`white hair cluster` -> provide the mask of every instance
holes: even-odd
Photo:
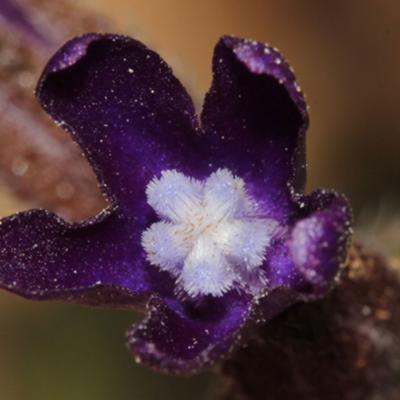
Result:
[[[244,180],[233,175],[228,169],[219,169],[203,182],[190,178],[174,170],[163,171],[160,178],[154,178],[148,185],[146,191],[148,204],[156,211],[161,221],[151,225],[142,235],[142,244],[147,254],[147,258],[150,263],[174,275],[179,285],[191,296],[207,295],[220,296],[235,286],[246,287],[246,277],[259,273],[259,268],[263,263],[266,251],[273,237],[281,231],[281,227],[276,220],[258,216],[256,204],[246,192]]]

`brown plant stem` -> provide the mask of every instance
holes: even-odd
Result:
[[[45,0],[20,0],[11,4],[19,8],[31,25],[38,28],[42,36],[32,34],[11,18],[0,18],[0,182],[5,182],[17,196],[33,206],[47,208],[69,220],[78,220],[92,216],[105,207],[106,203],[97,186],[96,178],[86,159],[82,156],[81,151],[73,142],[70,136],[54,123],[40,107],[34,95],[35,85],[50,56],[67,40],[76,35],[91,31],[103,31],[106,24],[95,15],[90,14],[81,9],[77,3],[70,0],[49,1]]]
[[[221,370],[225,384],[223,392],[218,397],[222,400],[396,400],[400,398],[400,268],[396,261],[390,263],[381,256],[368,253],[359,246],[352,246],[348,260],[339,283],[324,299],[314,302],[295,305],[278,317],[258,329],[245,346],[237,350],[232,357],[223,364]]]

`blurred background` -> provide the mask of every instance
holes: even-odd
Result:
[[[211,58],[213,47],[220,36],[227,33],[267,42],[279,48],[294,68],[310,105],[311,126],[307,138],[308,166],[308,191],[320,187],[332,187],[347,194],[354,208],[357,240],[392,257],[400,256],[400,111],[400,3],[396,1],[353,0],[349,1],[245,0],[194,1],[160,0],[82,0],[78,1],[26,0],[0,0],[0,217],[32,207],[45,207],[53,210],[68,220],[77,220],[94,214],[104,206],[92,172],[69,137],[52,124],[34,102],[33,89],[46,60],[64,41],[74,35],[89,31],[111,31],[128,34],[143,41],[162,55],[191,93],[199,110],[211,78]],[[204,399],[219,388],[209,373],[191,378],[176,378],[161,376],[135,365],[124,346],[124,330],[138,317],[129,312],[103,311],[53,303],[31,303],[1,292],[0,300],[0,398],[5,400],[88,399]]]

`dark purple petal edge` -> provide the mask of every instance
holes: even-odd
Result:
[[[127,219],[115,210],[108,209],[94,218],[81,223],[68,224],[55,215],[45,210],[33,210],[22,212],[0,220],[0,287],[26,298],[40,300],[57,300],[109,307],[125,307],[141,308],[151,293],[158,292],[164,294],[170,293],[173,289],[173,282],[168,275],[147,264],[140,243],[141,231],[133,229],[135,221]]]
[[[297,211],[292,199],[293,193],[303,192],[305,180],[305,155],[304,138],[308,123],[308,114],[304,96],[289,65],[276,49],[262,43],[225,35],[216,45],[213,60],[213,79],[211,87],[206,96],[201,119],[207,145],[211,154],[210,159],[210,169],[221,167],[229,168],[235,173],[245,179],[248,189],[259,201],[268,215],[285,222]]]
[[[296,301],[296,295],[292,292],[281,287],[256,300],[241,296],[236,293],[230,293],[221,298],[213,299],[209,304],[197,305],[191,310],[173,301],[163,300],[158,297],[153,297],[148,304],[148,315],[141,323],[133,325],[127,333],[127,346],[134,355],[137,362],[142,363],[159,372],[188,375],[196,373],[229,356],[250,332],[254,324],[267,321],[277,315]]]
[[[145,188],[152,178],[165,169],[177,169],[189,175],[196,176],[201,156],[197,133],[198,126],[191,98],[160,56],[136,40],[124,36],[109,34],[88,34],[73,39],[67,43],[52,57],[41,76],[36,92],[41,105],[59,125],[63,126],[80,146],[96,172],[101,188],[113,205],[118,207],[126,214],[139,219],[151,211],[146,203]]]
[[[350,243],[352,231],[352,212],[348,201],[343,195],[333,191],[317,190],[304,198],[304,201],[300,201],[304,208],[307,215],[297,221],[292,228],[288,241],[289,256],[295,267],[302,275],[305,280],[312,284],[315,293],[323,293],[333,285],[335,279],[339,274],[347,256],[347,250]]]

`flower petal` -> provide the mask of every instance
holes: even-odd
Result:
[[[193,373],[213,363],[222,357],[227,356],[235,341],[239,340],[239,334],[251,311],[251,305],[247,298],[241,297],[237,294],[230,293],[219,299],[210,297],[205,299],[202,303],[184,305],[176,301],[170,300],[164,301],[157,297],[153,297],[148,305],[149,313],[148,317],[141,323],[132,327],[128,333],[128,345],[130,349],[136,356],[137,360],[157,370],[176,373]]]
[[[67,224],[53,214],[42,210],[32,210],[20,213],[0,221],[0,236],[2,244],[0,250],[0,287],[27,298],[38,299],[56,299],[108,306],[133,306],[139,301],[139,297],[145,298],[154,290],[167,294],[172,288],[172,282],[168,276],[145,263],[143,251],[140,245],[140,232],[132,229],[133,221],[123,218],[115,212],[105,212],[94,219],[81,224]]]
[[[109,199],[130,214],[137,214],[136,205],[146,202],[145,187],[162,170],[175,168],[192,176],[191,165],[200,154],[191,150],[196,137],[197,124],[191,99],[164,61],[155,53],[139,42],[126,37],[114,35],[90,34],[73,39],[62,47],[49,62],[38,84],[37,95],[44,109],[61,125],[72,134],[90,160]]]
[[[351,212],[347,200],[341,195],[335,192],[320,190],[307,196],[303,196],[300,201],[302,213],[300,218],[286,234],[275,239],[267,252],[266,261],[263,267],[269,288],[285,288],[296,292],[300,299],[311,299],[322,295],[331,287],[340,267],[347,255],[347,247],[351,233]]]
[[[251,193],[264,202],[264,206],[270,216],[280,219],[287,217],[291,201],[290,191],[292,187],[297,191],[302,190],[304,185],[304,133],[309,122],[304,97],[288,64],[276,50],[266,45],[256,42],[227,36],[222,38],[216,46],[213,61],[213,70],[214,76],[211,88],[206,98],[202,115],[202,124],[211,154],[212,171],[220,167],[228,168],[246,181],[246,188],[252,184]]]
[[[314,286],[316,290],[323,290],[330,286],[346,256],[348,243],[351,235],[351,211],[348,202],[343,196],[336,193],[321,190],[313,193],[305,198],[307,216],[295,223],[288,240],[288,248],[290,257],[298,271],[300,271],[304,278]]]
[[[287,243],[287,234],[286,236],[275,239],[267,252],[266,261],[263,267],[265,271],[265,275],[268,282],[268,286],[270,289],[281,288],[286,288],[294,291],[308,293],[313,290],[311,286],[304,278],[299,270],[295,266],[290,256]]]

